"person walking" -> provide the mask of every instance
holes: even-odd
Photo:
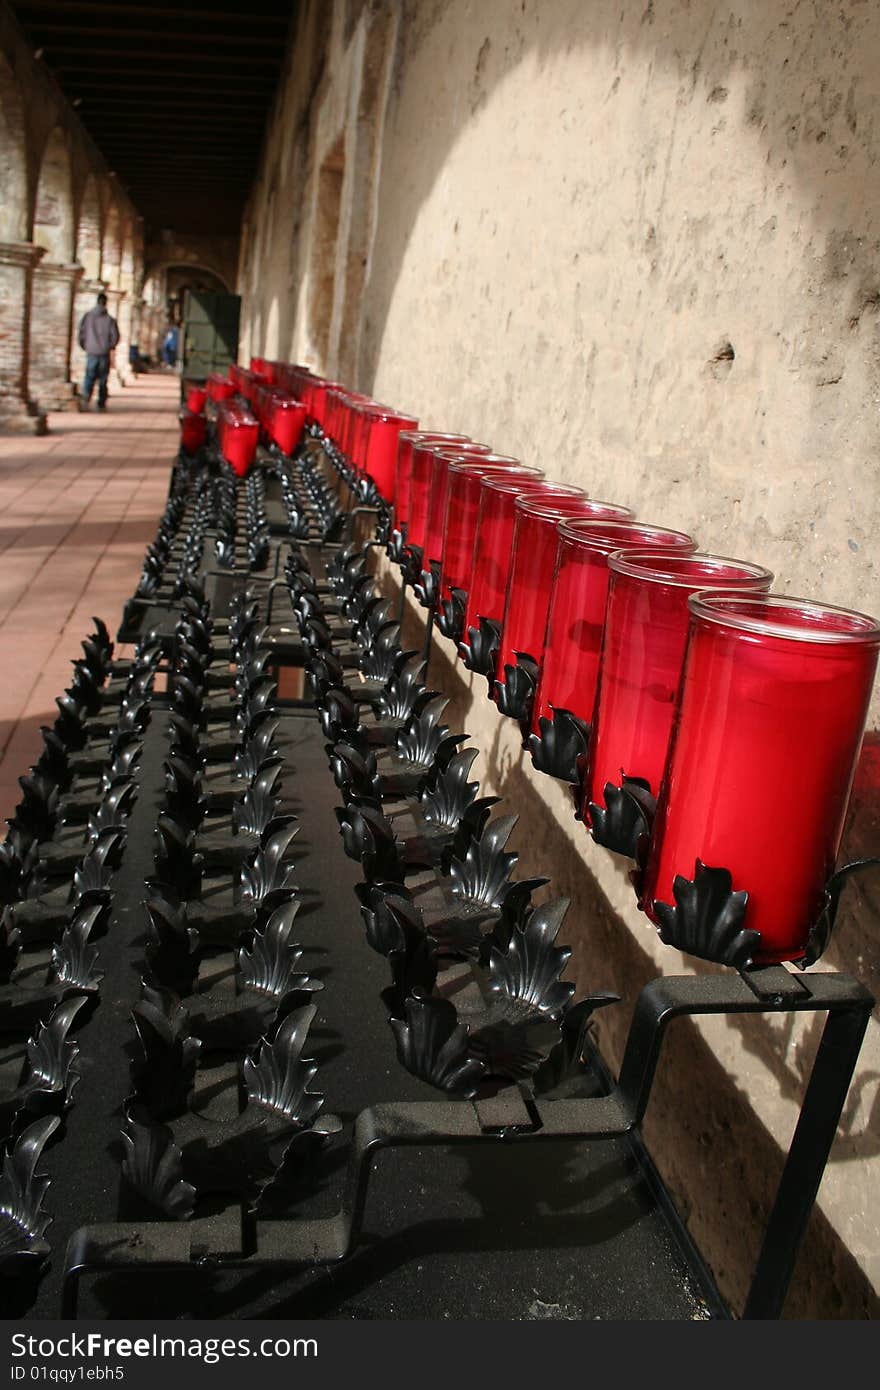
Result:
[[[111,355],[119,340],[119,332],[116,320],[107,312],[107,295],[99,292],[95,307],[84,315],[79,325],[78,338],[79,346],[88,354],[80,401],[80,410],[88,410],[92,393],[96,383],[98,387],[98,411],[105,411],[107,398],[107,384]]]

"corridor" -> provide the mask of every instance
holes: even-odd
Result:
[[[43,437],[0,437],[0,789],[0,816],[9,817],[20,796],[18,780],[41,752],[40,726],[54,722],[56,697],[63,691],[94,614],[103,618],[114,637],[123,604],[136,586],[146,545],[153,539],[167,490],[171,463],[178,447],[179,384],[176,375],[146,374],[112,396],[106,414],[53,413],[50,434]]]

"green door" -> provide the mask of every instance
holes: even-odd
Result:
[[[241,299],[236,295],[187,290],[184,301],[182,373],[183,379],[203,382],[210,372],[219,371],[225,374],[229,364],[237,360],[240,309]]]

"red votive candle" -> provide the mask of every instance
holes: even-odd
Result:
[[[470,628],[478,629],[480,617],[499,623],[503,620],[508,577],[510,569],[515,513],[514,508],[517,496],[546,486],[543,477],[521,476],[507,470],[494,474],[487,474],[481,478],[472,567],[464,625],[465,635]]]
[[[446,443],[433,443],[429,446],[432,456],[431,480],[428,509],[425,528],[424,553],[425,569],[428,561],[441,562],[447,506],[450,463],[484,458],[493,454],[490,446],[468,441],[451,447]]]
[[[507,456],[488,454],[472,461],[450,461],[448,491],[441,566],[441,598],[449,599],[453,587],[468,592],[472,572],[481,480],[484,476],[502,471],[515,472],[517,476],[538,480],[544,479],[543,471]]]
[[[426,438],[413,444],[409,495],[407,529],[407,543],[425,550],[436,449],[449,441],[440,441]],[[478,457],[492,452],[489,447],[467,440],[461,442],[460,447],[475,452]]]
[[[468,442],[468,437],[464,435],[440,432],[420,431],[402,431],[399,437],[395,479],[394,504],[394,524],[398,530],[408,523],[411,479],[414,446],[425,442],[456,444]]]
[[[686,555],[655,551],[620,551],[608,556],[609,583],[596,698],[592,718],[587,774],[585,779],[582,818],[589,824],[589,803],[604,805],[605,783],[621,786],[623,776],[643,778],[657,796],[667,751],[689,624],[688,597],[703,587],[767,592],[773,579],[771,571],[745,562],[703,554]]]
[[[366,473],[374,483],[380,494],[386,501],[393,497],[399,435],[404,430],[408,431],[416,429],[418,422],[415,418],[379,409],[370,409],[367,415],[368,427],[363,464]]]
[[[824,885],[834,868],[877,665],[880,625],[865,615],[781,595],[761,596],[701,591],[689,599],[691,619],[671,742],[663,778],[640,904],[651,914],[654,900],[672,904],[674,876],[694,879],[696,861],[731,871],[733,889],[749,892],[744,927],[762,933],[755,962],[772,963],[801,957],[822,904]]]
[[[504,681],[504,664],[516,665],[516,652],[527,653],[539,662],[542,649],[558,542],[557,523],[564,519],[625,520],[633,518],[633,512],[624,506],[589,499],[581,488],[548,483],[515,500],[511,567],[507,590],[504,617],[497,669],[498,680]]]
[[[609,576],[607,557],[618,549],[664,549],[693,553],[697,543],[685,533],[647,524],[621,521],[594,521],[586,519],[558,523],[558,545],[532,723],[533,732],[540,733],[539,718],[551,718],[553,708],[565,708],[586,722],[591,718],[597,679]]]
[[[271,440],[287,455],[291,455],[299,443],[305,423],[306,415],[306,408],[304,404],[288,395],[274,397],[271,407],[268,425],[268,430]]]

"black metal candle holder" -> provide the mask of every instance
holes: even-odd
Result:
[[[471,775],[477,750],[445,722],[447,698],[427,686],[427,657],[402,650],[399,621],[370,578],[365,547],[327,544],[328,527],[341,515],[318,451],[350,492],[349,520],[366,503],[383,536],[388,512],[330,438],[311,428],[306,443],[289,458],[270,450],[244,486],[207,453],[178,468],[135,611],[157,629],[143,659],[167,674],[168,695],[156,701],[149,673],[132,671],[108,708],[108,661],[99,635],[85,653],[0,857],[0,962],[12,1005],[6,1026],[30,1042],[26,1068],[0,1107],[15,1132],[0,1184],[0,1272],[45,1267],[49,1216],[39,1163],[75,1090],[77,1028],[101,987],[114,867],[128,838],[155,843],[158,879],[149,881],[140,997],[132,1000],[134,1051],[128,1095],[119,1095],[119,1219],[78,1230],[66,1250],[63,1316],[75,1317],[84,1274],[124,1271],[308,1270],[340,1263],[360,1245],[373,1159],[382,1149],[469,1146],[516,1148],[632,1135],[644,1118],[668,1025],[682,1016],[825,1012],[826,1022],[746,1304],[746,1317],[778,1317],[874,1002],[852,978],[750,965],[761,944],[726,870],[697,864],[693,881],[676,880],[673,905],[655,904],[662,941],[732,968],[727,973],[652,980],[635,1001],[619,1081],[600,1093],[584,1093],[590,1028],[598,1010],[621,1002],[601,988],[579,998],[563,976],[571,953],[560,941],[567,902],[538,900],[545,879],[516,879],[515,824]],[[340,1124],[324,1111],[310,1039],[321,982],[303,968],[298,860],[308,852],[308,807],[289,812],[286,781],[296,782],[271,655],[275,627],[294,624],[342,803],[337,812],[344,848],[362,869],[358,894],[367,945],[388,962],[382,997],[394,1052],[407,1073],[442,1093],[438,1099],[369,1106],[353,1122],[345,1193],[337,1211],[321,1218],[290,1218],[282,1197],[317,1163]],[[530,729],[536,670],[525,654],[495,683],[499,627],[484,620],[461,640],[465,597],[455,592],[437,616],[440,630],[459,640],[468,668],[485,674],[501,711]],[[627,778],[591,810],[594,838],[640,865],[654,809],[649,787]],[[590,731],[559,709],[527,740],[536,767],[577,786]],[[141,744],[153,750],[158,800],[134,835],[126,822],[146,809],[128,788],[138,771]],[[39,990],[24,990],[17,962],[34,940],[52,946],[54,962]],[[831,880],[807,957],[816,960],[827,940],[849,865]],[[80,846],[72,876],[58,880],[65,912],[38,876],[67,859],[66,837]],[[201,1100],[212,1081],[207,1056],[224,1060],[223,1115],[209,1117]],[[385,538],[386,549],[420,567],[402,537]],[[434,615],[437,576],[429,566],[421,595]],[[80,781],[85,766],[97,785],[91,810]]]

